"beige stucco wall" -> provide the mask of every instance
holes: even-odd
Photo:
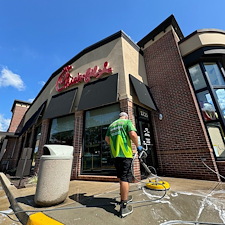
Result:
[[[212,30],[198,30],[200,31],[196,31],[196,33],[192,35],[184,41],[182,41],[179,45],[179,46],[182,56],[185,56],[202,47],[207,46],[225,46],[225,32]]]
[[[122,77],[120,77],[119,87],[120,99],[124,99],[127,98],[132,99],[132,97],[130,94],[130,89],[129,74],[133,75],[135,77],[146,84],[147,84],[147,80],[143,56],[140,54],[138,49],[136,49],[132,46],[124,39],[122,39],[123,58],[124,66],[124,74],[126,74]]]
[[[113,74],[118,73],[119,77],[118,96],[122,99],[127,97],[131,98],[130,94],[129,83],[129,74],[131,74],[139,79],[145,83],[147,83],[143,57],[140,54],[137,49],[132,46],[129,42],[122,37],[120,37],[97,48],[87,53],[72,63],[73,69],[70,73],[74,78],[79,73],[85,73],[88,68],[92,68],[96,66],[102,69],[105,61],[109,62],[109,67],[113,68]],[[36,112],[42,103],[48,99],[47,106],[50,101],[52,96],[60,93],[55,90],[55,85],[60,73],[54,77],[42,91],[39,96],[35,101],[27,113],[24,123]],[[78,84],[73,85],[62,91],[66,91],[78,87],[78,91],[74,105],[74,110],[78,106],[83,87],[85,83],[83,82]],[[92,78],[91,81],[93,81],[97,78]]]

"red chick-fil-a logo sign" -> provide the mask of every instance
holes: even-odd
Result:
[[[92,77],[96,78],[100,78],[103,74],[111,74],[113,70],[111,69],[113,68],[109,67],[108,68],[109,64],[108,62],[105,62],[102,69],[97,66],[96,66],[93,68],[88,68],[84,74],[78,73],[76,77],[72,77],[70,73],[73,68],[71,65],[69,65],[63,68],[63,69],[57,80],[56,85],[56,91],[60,92],[61,91],[67,88],[72,85],[79,83],[84,82],[86,83],[90,81]]]

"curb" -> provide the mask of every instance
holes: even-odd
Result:
[[[31,215],[30,216],[26,225],[65,225],[45,215],[44,213],[39,212]]]
[[[19,220],[23,225],[47,225],[45,224],[52,225],[63,225],[63,224],[45,215],[44,213],[40,212],[35,213],[30,215],[21,208],[16,200],[14,194],[12,193],[17,191],[17,190],[15,186],[13,186],[4,173],[0,172],[0,181],[5,192],[11,205],[11,207]]]

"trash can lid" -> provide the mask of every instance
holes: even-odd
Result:
[[[41,160],[72,160],[73,158],[73,156],[57,155],[59,156],[53,155],[42,155],[40,159]]]
[[[46,145],[44,145],[43,151],[44,149],[44,154],[42,155],[47,155],[64,156],[73,156],[73,146],[65,145],[48,144]]]

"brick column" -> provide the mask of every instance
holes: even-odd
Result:
[[[73,162],[71,179],[77,179],[80,174],[81,169],[81,165],[82,147],[82,143],[83,125],[83,111],[76,111],[75,114],[75,121],[74,138],[74,144],[73,142],[74,150],[74,157]]]

